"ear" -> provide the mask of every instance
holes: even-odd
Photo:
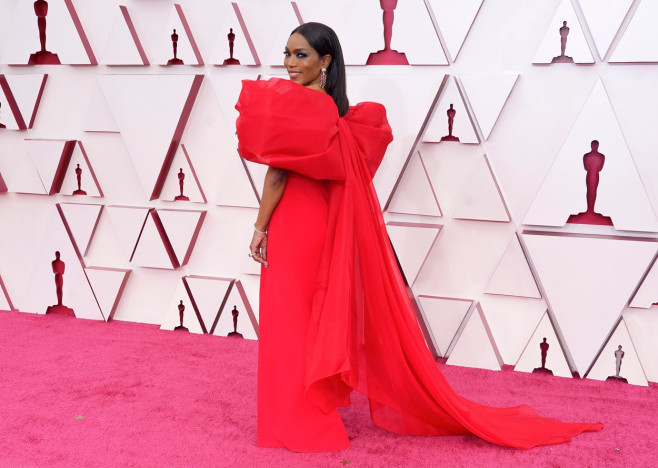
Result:
[[[331,55],[327,54],[321,58],[321,63],[323,68],[328,68],[332,60],[332,59]]]

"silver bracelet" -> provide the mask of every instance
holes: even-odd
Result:
[[[255,224],[254,226],[254,230],[256,233],[263,234],[267,235],[267,230],[263,231],[260,230],[255,227]]]

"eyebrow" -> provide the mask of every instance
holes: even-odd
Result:
[[[296,48],[298,49],[294,49],[293,52],[299,52],[301,51],[306,52],[308,51],[304,48]],[[289,50],[286,46],[285,49],[286,51],[290,51]]]

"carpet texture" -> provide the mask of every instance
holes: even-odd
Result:
[[[163,331],[154,326],[122,322],[103,323],[62,316],[48,316],[0,311],[0,467],[344,467],[529,467],[658,467],[658,445],[656,438],[658,411],[658,387],[654,384],[647,388],[616,383],[561,378],[504,371],[496,372],[437,364],[459,394],[488,405],[509,406],[527,402],[540,414],[570,421],[601,421],[606,426],[602,432],[583,434],[566,444],[523,451],[495,446],[471,436],[447,437],[417,437],[396,435],[377,428],[369,420],[366,399],[355,394],[352,406],[341,412],[351,441],[351,448],[336,453],[298,454],[281,449],[260,449],[256,447],[256,374],[257,342],[228,338]]]

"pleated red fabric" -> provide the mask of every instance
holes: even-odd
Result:
[[[273,79],[266,81],[245,81],[236,107],[240,113],[237,123],[240,155],[249,160],[290,171],[287,186],[270,222],[268,253],[270,267],[262,270],[261,282],[258,393],[258,444],[300,451],[338,450],[350,445],[336,408],[348,405],[350,392],[355,389],[368,397],[373,423],[396,433],[420,435],[449,435],[472,434],[499,445],[528,449],[535,446],[561,443],[582,432],[602,430],[602,423],[569,423],[537,415],[529,406],[494,408],[475,403],[456,394],[445,380],[427,348],[390,245],[372,178],[392,137],[383,105],[367,102],[353,107],[341,118],[331,97],[287,80]]]

